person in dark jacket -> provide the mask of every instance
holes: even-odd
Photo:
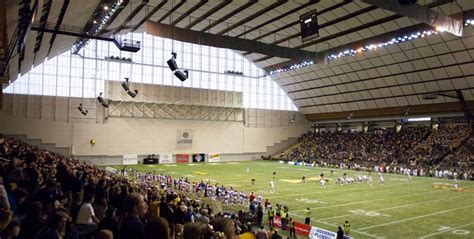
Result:
[[[343,239],[344,237],[344,232],[341,227],[342,226],[338,226],[338,229],[336,238],[339,239]]]
[[[144,200],[142,195],[135,193],[129,193],[124,199],[123,209],[125,214],[125,217],[122,222],[119,233],[119,239],[144,239],[145,237],[144,232],[145,234],[145,226],[140,219],[140,217],[146,214],[147,210],[147,205]]]
[[[20,226],[21,230],[18,239],[27,239],[34,238],[35,236],[46,224],[45,220],[42,217],[42,204],[38,201],[33,201],[30,206],[26,217],[21,221]]]
[[[119,230],[118,223],[116,215],[116,211],[118,211],[114,208],[108,208],[106,211],[105,216],[100,222],[98,225],[98,231],[100,231],[106,229],[111,231],[113,235],[113,238],[118,238],[118,234]]]

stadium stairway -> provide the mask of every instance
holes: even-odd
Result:
[[[291,147],[298,142],[298,138],[296,137],[290,137],[289,139],[283,140],[278,143],[275,143],[275,144],[271,146],[267,146],[266,154],[271,156],[271,158],[280,158],[275,156],[276,155],[280,156],[279,155],[281,151],[282,152],[286,150],[287,148]]]
[[[271,153],[271,158],[274,159],[279,159],[282,152],[285,153],[301,145],[301,142],[298,142],[298,138],[290,138],[288,140],[284,140],[280,143],[277,144],[280,146],[279,150],[274,151],[273,153],[269,152],[268,147],[267,148],[267,152],[270,153]],[[282,144],[284,142],[287,144]],[[276,143],[273,147],[276,145],[277,145]],[[289,140],[291,139],[291,141]]]
[[[20,140],[30,145],[32,145],[45,150],[56,153],[68,156],[70,155],[70,148],[64,147],[57,147],[56,144],[50,143],[43,143],[41,139],[31,139],[29,138],[25,135],[8,135],[8,134],[4,136]]]

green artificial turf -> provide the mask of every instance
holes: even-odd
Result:
[[[339,185],[335,183],[337,177],[341,177],[344,172],[351,176],[361,175],[365,173],[355,171],[334,169],[334,174],[331,178],[329,168],[316,168],[290,165],[267,161],[241,162],[201,163],[158,165],[139,165],[127,166],[140,171],[154,171],[158,173],[163,172],[175,177],[188,177],[193,181],[207,180],[248,192],[263,193],[264,198],[268,198],[272,204],[283,204],[289,207],[291,217],[299,222],[304,222],[304,210],[309,206],[312,210],[311,225],[334,231],[347,220],[351,223],[351,236],[357,238],[474,238],[474,182],[459,180],[460,191],[453,190],[453,180],[424,177],[412,177],[411,182],[404,175],[385,174],[385,184],[380,186],[377,174],[372,173],[373,181],[373,187],[366,184]],[[316,179],[323,172],[330,180],[326,189],[321,189],[319,183]],[[275,183],[276,193],[270,193],[269,183],[275,170]],[[310,179],[305,183],[298,183],[303,175]],[[256,178],[255,186],[251,185],[251,178]],[[247,173],[247,166],[251,171]],[[121,169],[122,165],[115,168]]]

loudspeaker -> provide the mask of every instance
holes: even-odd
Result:
[[[302,41],[303,42],[319,37],[319,30],[317,18],[317,10],[315,9],[300,16],[300,25]]]
[[[169,67],[171,70],[172,71],[174,71],[178,69],[177,64],[174,58],[172,58],[168,60],[167,63]]]
[[[184,71],[186,72],[184,72],[180,70],[176,70],[174,73],[175,76],[180,80],[184,82],[188,77],[187,70]]]

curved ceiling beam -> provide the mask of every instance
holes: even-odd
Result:
[[[222,17],[200,30],[201,32],[205,32],[210,29],[216,26],[229,18],[242,11],[253,5],[259,1],[257,0],[249,0],[247,3],[241,6]]]
[[[224,1],[214,7],[199,17],[197,18],[185,27],[184,29],[190,29],[194,26],[208,17],[222,9],[226,6],[232,2],[232,0],[224,0]]]
[[[175,25],[181,21],[186,17],[193,13],[195,11],[208,2],[208,0],[200,0],[199,3],[198,3],[189,9],[179,17],[171,23],[171,25]]]

